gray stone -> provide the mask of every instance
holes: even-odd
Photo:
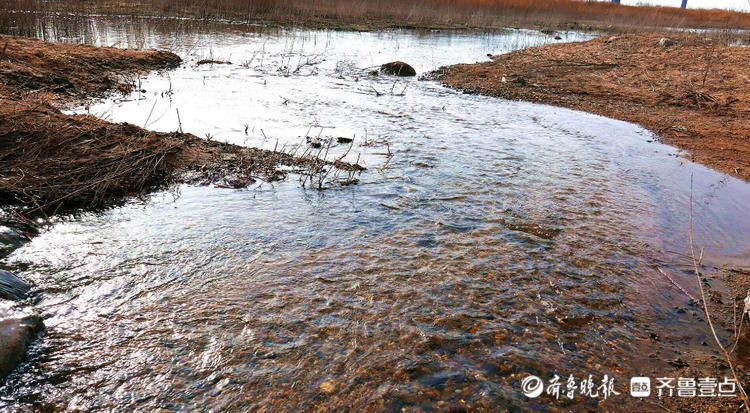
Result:
[[[12,300],[20,300],[26,297],[31,287],[10,272],[5,270],[0,270],[0,298]]]
[[[8,315],[7,310],[0,309],[0,379],[6,376],[12,371],[24,360],[28,348],[39,332],[43,330],[44,326],[40,316],[33,314],[20,314]]]
[[[414,68],[408,64],[400,61],[396,61],[381,65],[380,71],[385,74],[405,77],[412,76],[416,76],[416,72]]]
[[[668,38],[661,38],[659,41],[659,45],[664,48],[672,46],[675,44],[674,41]]]
[[[19,232],[13,229],[6,226],[0,225],[0,257],[6,256],[14,250],[22,245],[27,239]]]

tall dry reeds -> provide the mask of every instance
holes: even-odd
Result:
[[[613,26],[622,28],[633,27],[750,28],[750,14],[723,10],[699,10],[642,6],[634,7],[599,1],[565,0],[216,0],[210,1],[188,0],[45,0],[10,0],[9,9],[41,10],[120,13],[260,20],[271,20],[276,22],[303,23],[312,19],[342,20],[346,22],[385,25],[451,26],[494,27],[511,25],[568,26],[591,25],[602,28]]]

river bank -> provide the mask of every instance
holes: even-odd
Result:
[[[238,188],[249,185],[259,177],[270,181],[282,179],[284,175],[276,166],[281,165],[312,171],[332,164],[308,157],[297,157],[279,152],[258,150],[201,139],[186,133],[155,133],[131,124],[113,124],[89,115],[65,115],[58,107],[102,96],[113,91],[127,92],[138,87],[137,76],[151,70],[170,69],[180,64],[180,57],[168,52],[145,50],[130,50],[50,43],[30,39],[0,36],[0,134],[0,168],[6,172],[0,180],[0,205],[13,206],[24,216],[48,216],[81,208],[98,208],[108,206],[127,196],[142,195],[150,190],[185,181]],[[360,170],[354,166],[342,163],[337,167],[347,170]]]
[[[0,204],[0,228],[3,232],[3,257],[19,245],[23,238],[30,239],[37,234],[38,218],[49,218],[54,215],[103,208],[119,203],[128,197],[143,196],[156,189],[163,189],[182,183],[230,188],[244,188],[260,179],[270,182],[284,179],[289,171],[305,174],[312,181],[316,176],[325,177],[332,168],[347,171],[351,179],[362,167],[339,161],[331,162],[312,155],[295,156],[287,153],[250,148],[202,139],[187,133],[157,133],[126,123],[111,123],[90,115],[69,115],[61,112],[59,108],[104,96],[114,91],[129,92],[138,86],[138,76],[152,70],[170,70],[182,62],[174,53],[151,50],[131,50],[51,43],[25,38],[0,36]],[[31,294],[31,287],[11,273],[3,272],[7,278],[0,279],[0,341],[3,345],[0,354],[0,378],[11,372],[42,327],[41,318],[20,306]],[[23,286],[23,294],[10,294],[14,285]]]
[[[682,150],[681,156],[746,181],[750,179],[750,48],[727,46],[727,39],[694,34],[667,35],[663,34],[621,34],[616,36],[606,36],[584,42],[544,45],[493,57],[491,62],[453,65],[441,68],[425,76],[466,93],[485,95],[560,106],[636,123],[652,131],[659,140]],[[701,274],[710,277],[722,277],[734,303],[743,303],[750,287],[749,273],[744,269],[708,268],[701,266]],[[737,329],[737,304],[734,308],[711,302],[709,310],[714,321]],[[748,334],[744,332],[738,340],[739,348],[733,358],[741,373],[740,380],[747,384],[746,367]],[[695,403],[673,403],[666,406],[688,411],[723,411],[737,406]],[[701,361],[688,367],[680,366],[683,374],[712,374],[714,370]],[[708,340],[705,345],[716,345]]]
[[[636,123],[652,131],[664,142],[685,150],[688,158],[733,176],[750,181],[750,48],[728,46],[724,39],[695,34],[682,34],[668,38],[663,34],[623,34],[615,36],[606,36],[585,42],[556,44],[522,50],[494,57],[492,62],[444,67],[434,72],[432,76],[449,86],[466,92],[567,107]]]

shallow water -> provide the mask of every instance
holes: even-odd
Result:
[[[630,376],[670,371],[665,361],[686,350],[711,352],[699,344],[709,333],[683,295],[655,270],[656,264],[668,269],[684,286],[692,287],[686,254],[691,175],[694,181],[696,240],[706,247],[707,264],[747,266],[750,249],[750,185],[680,158],[676,149],[653,142],[654,136],[636,125],[560,108],[460,94],[433,82],[368,75],[373,66],[397,59],[412,63],[420,74],[446,64],[487,60],[486,56],[553,41],[551,37],[527,31],[490,34],[263,31],[239,25],[167,26],[143,20],[96,18],[87,23],[87,32],[52,38],[109,45],[168,48],[186,59],[179,69],[134,80],[142,91],[73,109],[162,131],[177,130],[249,146],[305,151],[305,137],[349,137],[355,140],[345,159],[368,166],[356,186],[330,185],[323,191],[302,188],[294,177],[283,183],[258,183],[246,191],[186,186],[98,214],[66,218],[7,257],[2,264],[37,284],[37,308],[44,313],[47,332],[32,350],[31,359],[0,387],[0,405],[65,410],[118,409],[306,410],[310,409],[433,410],[466,405],[493,409],[552,408],[550,398],[531,400],[521,394],[520,381],[526,374],[615,376],[617,389],[624,394]],[[578,398],[560,408],[593,409],[598,401]],[[204,58],[233,61],[232,65],[196,65]],[[333,145],[330,157],[344,155],[349,145]],[[566,33],[566,40],[583,39],[584,34]]]

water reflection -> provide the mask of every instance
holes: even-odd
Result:
[[[480,60],[487,55],[553,40],[530,32],[452,35],[407,33],[248,32],[233,25],[174,36],[171,28],[152,27],[141,21],[103,19],[92,25],[91,43],[172,48],[186,58],[186,65],[172,72],[140,78],[142,92],[94,104],[88,110],[113,120],[142,124],[157,107],[147,125],[154,130],[175,130],[179,107],[185,131],[246,145],[304,147],[306,135],[354,137],[354,152],[369,168],[358,185],[319,191],[301,189],[295,180],[241,191],[183,187],[178,198],[166,193],[99,214],[87,214],[59,223],[5,260],[37,284],[48,332],[33,351],[31,360],[4,384],[2,404],[64,410],[117,409],[312,410],[434,410],[464,407],[550,410],[549,399],[529,400],[520,393],[520,379],[528,374],[615,375],[622,392],[629,375],[643,370],[667,371],[666,361],[687,348],[699,350],[703,321],[678,310],[688,304],[653,267],[658,263],[680,274],[685,260],[668,251],[685,252],[690,175],[695,178],[696,238],[707,247],[707,263],[748,263],[750,186],[679,158],[675,149],[652,142],[650,134],[634,125],[564,109],[458,94],[431,82],[368,76],[370,67],[395,58],[414,63],[420,73],[444,64]],[[284,69],[317,54],[325,60],[294,73]],[[598,401],[581,399],[558,406],[579,410],[594,409]],[[234,65],[195,65],[208,55],[231,60]]]

